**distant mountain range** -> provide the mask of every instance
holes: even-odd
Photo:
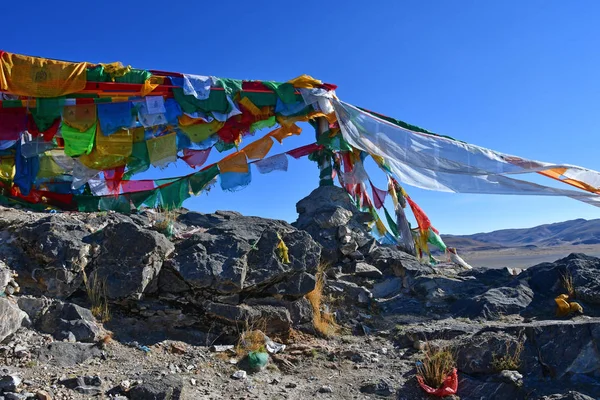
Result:
[[[588,245],[600,243],[600,219],[589,220],[577,219],[564,222],[542,225],[531,228],[519,229],[508,229],[495,231],[487,233],[480,233],[469,235],[441,235],[447,246],[453,247],[465,251],[489,250],[506,248],[541,247],[548,247],[570,245]]]

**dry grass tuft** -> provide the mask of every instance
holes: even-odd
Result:
[[[568,297],[572,299],[576,298],[576,294],[573,281],[573,277],[569,271],[565,271],[564,273],[561,273],[561,281],[563,288],[568,292],[566,293],[570,296]]]
[[[524,341],[520,336],[519,339],[515,345],[510,341],[506,341],[505,346],[505,351],[500,355],[493,353],[492,358],[491,365],[494,370],[498,372],[505,370],[518,370],[521,365],[521,354],[524,348]]]
[[[424,351],[424,355],[417,365],[417,374],[421,376],[427,385],[433,388],[437,388],[441,387],[444,381],[456,365],[456,358],[454,352],[446,347],[434,347],[427,343]]]
[[[241,359],[251,352],[266,352],[265,343],[265,334],[263,333],[266,327],[266,320],[260,319],[251,324],[246,321],[244,330],[240,333],[237,345],[235,347],[236,355]]]
[[[111,317],[107,299],[106,281],[99,280],[95,271],[91,277],[91,282],[88,278],[85,270],[82,270],[84,284],[86,289],[87,294],[91,304],[91,312],[100,322],[104,323],[109,321]]]
[[[173,224],[176,219],[177,215],[176,211],[170,210],[163,210],[158,214],[154,223],[154,228],[159,232],[164,234],[165,236],[170,237],[173,235]]]
[[[306,297],[310,303],[313,309],[313,324],[316,331],[327,337],[330,337],[334,335],[338,332],[339,328],[332,313],[326,312],[321,309],[323,304],[323,293],[325,273],[327,266],[326,264],[319,264],[316,276],[316,282],[315,289],[307,294]]]

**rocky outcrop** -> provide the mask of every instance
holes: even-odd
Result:
[[[18,305],[9,299],[0,297],[0,342],[1,342],[14,333],[21,327],[23,322],[27,319],[27,314],[19,309]]]

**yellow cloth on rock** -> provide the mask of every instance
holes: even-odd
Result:
[[[218,164],[219,170],[221,173],[230,172],[244,173],[248,173],[249,169],[247,162],[246,154],[243,152],[236,152],[220,161]]]
[[[308,75],[305,74],[300,76],[289,81],[287,82],[298,88],[307,88],[309,89],[317,87],[321,85],[322,83],[321,81],[314,78]]]
[[[40,97],[57,97],[83,90],[87,84],[86,71],[87,63],[73,63],[58,61],[3,52],[0,58],[0,90],[23,96]]]

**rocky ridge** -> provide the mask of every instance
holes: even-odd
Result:
[[[429,267],[398,248],[378,245],[367,233],[372,216],[359,212],[342,189],[325,186],[298,203],[298,220],[293,224],[223,211],[212,214],[180,212],[172,222],[175,234],[168,238],[158,214],[148,211],[133,215],[60,213],[50,214],[0,208],[0,354],[6,366],[0,375],[0,398],[88,398],[92,396],[138,399],[231,398],[301,398],[310,395],[326,398],[396,397],[410,399],[426,398],[415,382],[415,367],[426,346],[445,346],[454,350],[460,379],[458,396],[463,399],[517,399],[600,398],[600,259],[574,254],[560,261],[534,266],[515,276],[509,269],[464,271],[450,266]],[[271,347],[269,368],[232,378],[244,365],[233,349],[243,331],[260,325]],[[554,298],[565,291],[565,277],[569,277],[584,314],[557,318]],[[340,327],[333,337],[321,337],[312,319],[319,312],[333,313]],[[325,280],[321,310],[314,310],[306,295],[314,290],[319,278]],[[89,294],[91,289],[106,302],[110,315],[100,319]],[[514,369],[500,369],[498,354],[520,352]]]

